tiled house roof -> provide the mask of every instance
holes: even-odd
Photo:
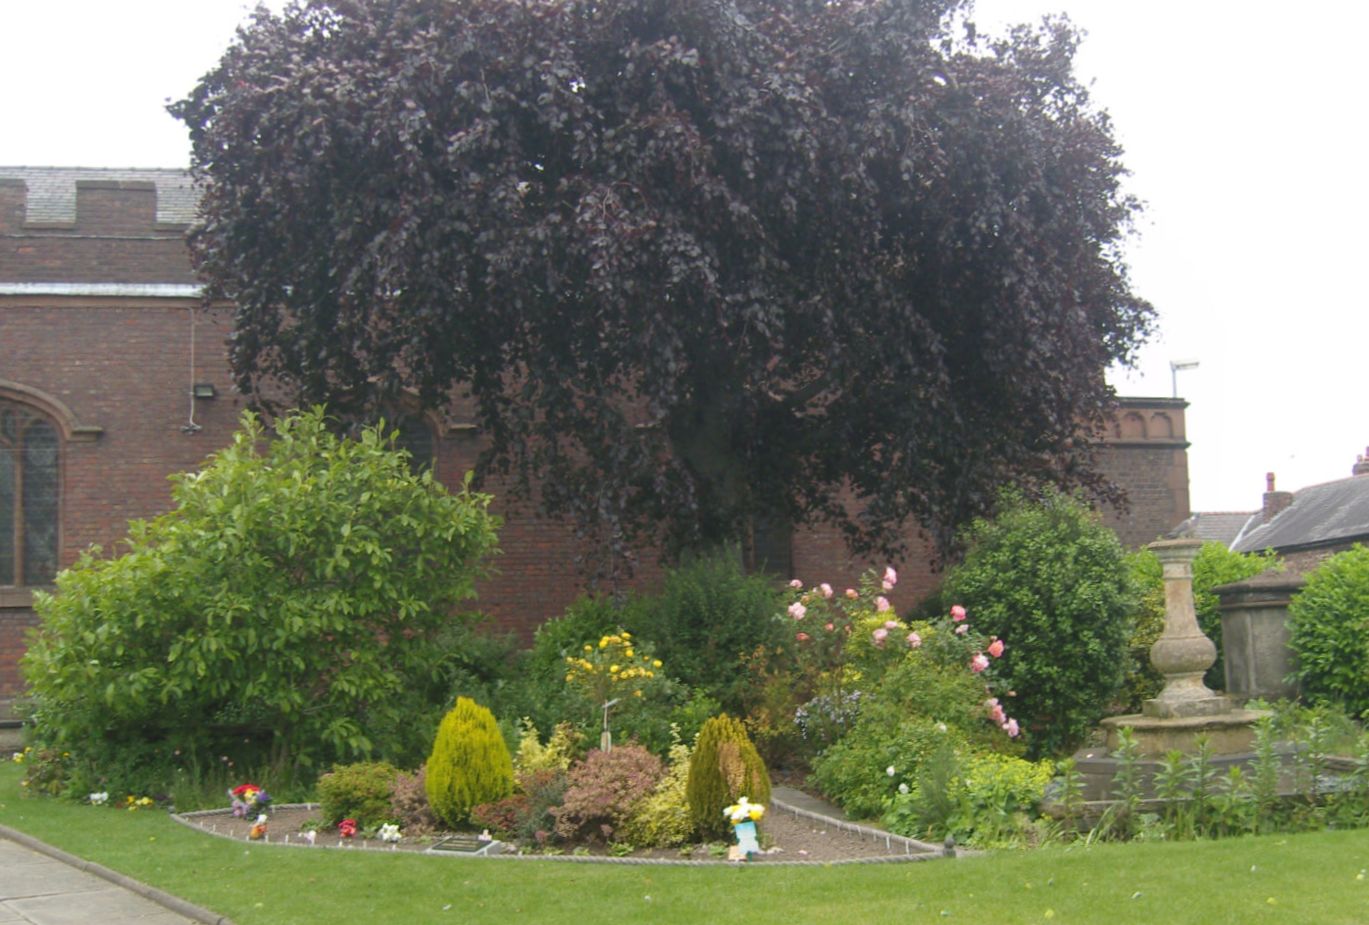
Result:
[[[159,224],[188,225],[194,217],[199,196],[187,170],[168,168],[97,168],[0,166],[0,179],[22,180],[27,188],[27,206],[24,221],[31,225],[72,225],[76,220],[76,182],[114,183],[131,182],[154,184],[156,192],[156,220]]]
[[[1254,526],[1252,520],[1256,518],[1259,512],[1250,512],[1195,512],[1188,524],[1194,538],[1207,542],[1216,541],[1230,547],[1245,531]]]
[[[1359,475],[1353,477],[1308,487],[1293,494],[1292,503],[1267,522],[1250,528],[1232,548],[1238,552],[1252,552],[1268,549],[1282,551],[1328,545],[1346,545],[1357,540],[1369,540],[1369,476]]]

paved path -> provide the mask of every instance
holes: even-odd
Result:
[[[193,925],[197,923],[230,923],[219,917],[118,874],[32,841],[27,837],[8,831],[0,834],[0,925],[170,925]],[[87,871],[98,870],[113,876],[114,881]]]

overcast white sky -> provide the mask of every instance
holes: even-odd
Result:
[[[1359,269],[1369,253],[1365,81],[1362,40],[1369,31],[1369,4],[1348,0],[1309,0],[1295,7],[1239,0],[978,0],[979,21],[991,27],[1064,11],[1089,34],[1077,63],[1098,104],[1111,112],[1132,175],[1131,190],[1149,204],[1139,237],[1129,250],[1135,288],[1160,309],[1159,331],[1134,372],[1116,371],[1112,379],[1121,395],[1171,395],[1170,360],[1199,360],[1199,368],[1179,373],[1179,394],[1187,399],[1192,503],[1194,510],[1250,510],[1259,506],[1266,471],[1276,471],[1280,488],[1289,490],[1348,476],[1356,455],[1369,445],[1364,356],[1369,338],[1369,302]],[[186,133],[163,109],[166,99],[180,97],[212,66],[251,7],[240,0],[0,0],[5,45],[0,67],[0,165],[181,166],[189,159]]]

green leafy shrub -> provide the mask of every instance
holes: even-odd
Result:
[[[555,834],[566,839],[586,838],[601,842],[618,841],[618,830],[637,805],[652,793],[665,771],[660,759],[639,745],[616,746],[610,751],[591,750],[581,763],[570,769],[561,806],[552,812],[556,816]]]
[[[1004,686],[1017,692],[1014,711],[1027,729],[1030,755],[1041,756],[1067,752],[1094,726],[1117,695],[1123,681],[1135,594],[1120,542],[1082,503],[1056,493],[1035,504],[1009,496],[994,521],[977,521],[970,530],[967,557],[947,576],[942,598],[963,602],[981,631],[1003,638],[1012,654],[999,674]]]
[[[563,722],[556,725],[547,743],[542,744],[537,728],[530,718],[524,717],[520,720],[520,734],[518,746],[513,758],[514,767],[518,773],[549,769],[565,771],[569,768],[579,750],[580,735],[570,723]]]
[[[458,826],[467,820],[472,807],[504,797],[513,790],[513,768],[509,750],[490,710],[462,696],[441,721],[426,768],[426,790],[431,808],[436,818],[451,828]]]
[[[1142,701],[1157,695],[1163,685],[1163,679],[1150,663],[1150,648],[1163,632],[1165,617],[1164,592],[1161,563],[1152,551],[1143,549],[1128,556],[1128,564],[1139,595],[1129,647],[1128,671],[1120,699],[1129,713],[1139,711]],[[1204,681],[1212,689],[1223,689],[1225,685],[1220,601],[1213,589],[1222,585],[1242,581],[1267,571],[1282,569],[1281,562],[1274,553],[1236,553],[1217,541],[1202,544],[1192,564],[1195,609],[1200,627],[1217,648],[1217,659],[1205,675]]]
[[[785,627],[776,618],[780,597],[773,581],[765,576],[744,574],[736,551],[723,551],[688,558],[678,567],[668,571],[660,594],[634,598],[623,610],[623,625],[655,646],[656,655],[669,667],[671,677],[719,702],[723,710],[736,714],[744,711],[750,684],[745,668],[746,657],[760,646],[776,646]]]
[[[406,835],[414,836],[430,834],[440,829],[439,823],[429,804],[426,789],[426,767],[420,767],[417,771],[410,773],[399,773],[394,779],[388,819],[398,824]]]
[[[687,785],[692,748],[678,741],[670,750],[668,770],[648,796],[636,804],[615,834],[618,840],[635,846],[665,848],[683,845],[691,841],[694,831],[687,795]]]
[[[989,752],[958,751],[948,743],[921,765],[916,784],[894,797],[884,821],[891,831],[910,836],[939,839],[951,834],[961,843],[990,847],[1020,843],[1032,829],[1032,823],[1055,772],[1052,761],[1031,762],[1017,757]]]
[[[489,497],[468,491],[450,492],[426,473],[416,476],[380,429],[368,428],[355,440],[338,438],[318,409],[280,419],[270,440],[255,416],[246,413],[231,445],[212,456],[201,471],[174,478],[174,510],[152,521],[131,523],[127,553],[107,560],[88,553],[57,578],[57,594],[36,596],[41,623],[23,662],[35,701],[35,735],[94,767],[135,762],[168,779],[173,765],[193,759],[206,768],[223,756],[277,776],[338,761],[377,757],[403,762],[402,744],[388,734],[435,721],[437,706],[415,696],[440,653],[434,641],[473,590],[482,558],[494,551],[497,519],[488,512]]]
[[[769,805],[771,786],[766,768],[743,726],[738,720],[724,714],[707,721],[700,731],[689,766],[686,790],[691,817],[696,830],[705,837],[720,837],[727,831],[723,810],[742,796],[747,796],[750,802]]]
[[[1308,576],[1304,587],[1292,600],[1289,610],[1290,645],[1297,656],[1296,674],[1306,696],[1338,704],[1351,715],[1369,719],[1369,606],[1369,548],[1356,544],[1352,549],[1332,556]]]
[[[921,648],[906,653],[900,662],[886,672],[876,686],[863,692],[858,716],[850,732],[814,760],[812,780],[823,793],[854,816],[865,818],[879,817],[895,794],[914,786],[924,765],[936,752],[948,747],[955,751],[1013,748],[1010,737],[993,723],[987,706],[984,675],[967,670],[965,652],[950,626],[916,623],[913,630],[923,638]]]
[[[317,784],[319,800],[324,818],[333,825],[346,818],[354,818],[362,829],[394,821],[392,813],[392,802],[399,770],[390,764],[382,762],[364,762],[337,766],[320,777]]]

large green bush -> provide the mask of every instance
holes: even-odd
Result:
[[[1054,493],[1038,503],[1006,497],[1000,513],[993,521],[977,521],[970,530],[967,557],[948,575],[941,597],[965,605],[978,631],[1003,638],[1010,654],[998,674],[1003,684],[1017,693],[1012,711],[1027,729],[1029,752],[1032,758],[1064,753],[1079,742],[1099,720],[1120,689],[1125,673],[1135,593],[1120,541],[1088,509],[1074,499]]]
[[[338,438],[318,409],[280,419],[271,439],[256,417],[246,412],[231,445],[212,456],[201,471],[173,478],[174,510],[152,521],[132,523],[125,554],[107,560],[90,553],[57,578],[57,593],[36,598],[41,623],[23,663],[36,705],[36,734],[100,768],[131,759],[149,779],[165,774],[174,763],[207,767],[221,756],[234,757],[239,767],[315,768],[340,759],[374,756],[406,763],[409,733],[436,708],[418,695],[441,654],[433,641],[472,593],[482,559],[495,549],[497,519],[488,512],[489,497],[464,488],[452,493],[426,473],[415,475],[379,428],[367,428],[356,440]]]
[[[511,755],[492,713],[486,708],[465,697],[460,697],[439,726],[426,767],[426,789],[429,804],[435,816],[449,826],[456,827],[466,822],[473,807],[505,797],[512,792],[514,779]]]
[[[1304,693],[1313,698],[1336,702],[1353,715],[1369,719],[1369,607],[1369,548],[1356,544],[1353,548],[1329,558],[1307,577],[1305,586],[1290,603],[1290,644],[1297,656],[1296,672]]]
[[[332,825],[351,817],[362,828],[372,828],[396,819],[391,806],[397,780],[401,772],[394,766],[383,762],[363,762],[337,766],[320,777],[317,786],[319,801],[324,818]]]
[[[743,573],[736,552],[722,551],[687,559],[668,573],[660,594],[635,598],[624,609],[624,627],[654,644],[656,654],[667,664],[671,677],[719,702],[724,710],[738,715],[745,710],[752,680],[747,670],[747,657],[762,647],[777,648],[787,628],[775,616],[782,611],[779,590],[772,579]]]

